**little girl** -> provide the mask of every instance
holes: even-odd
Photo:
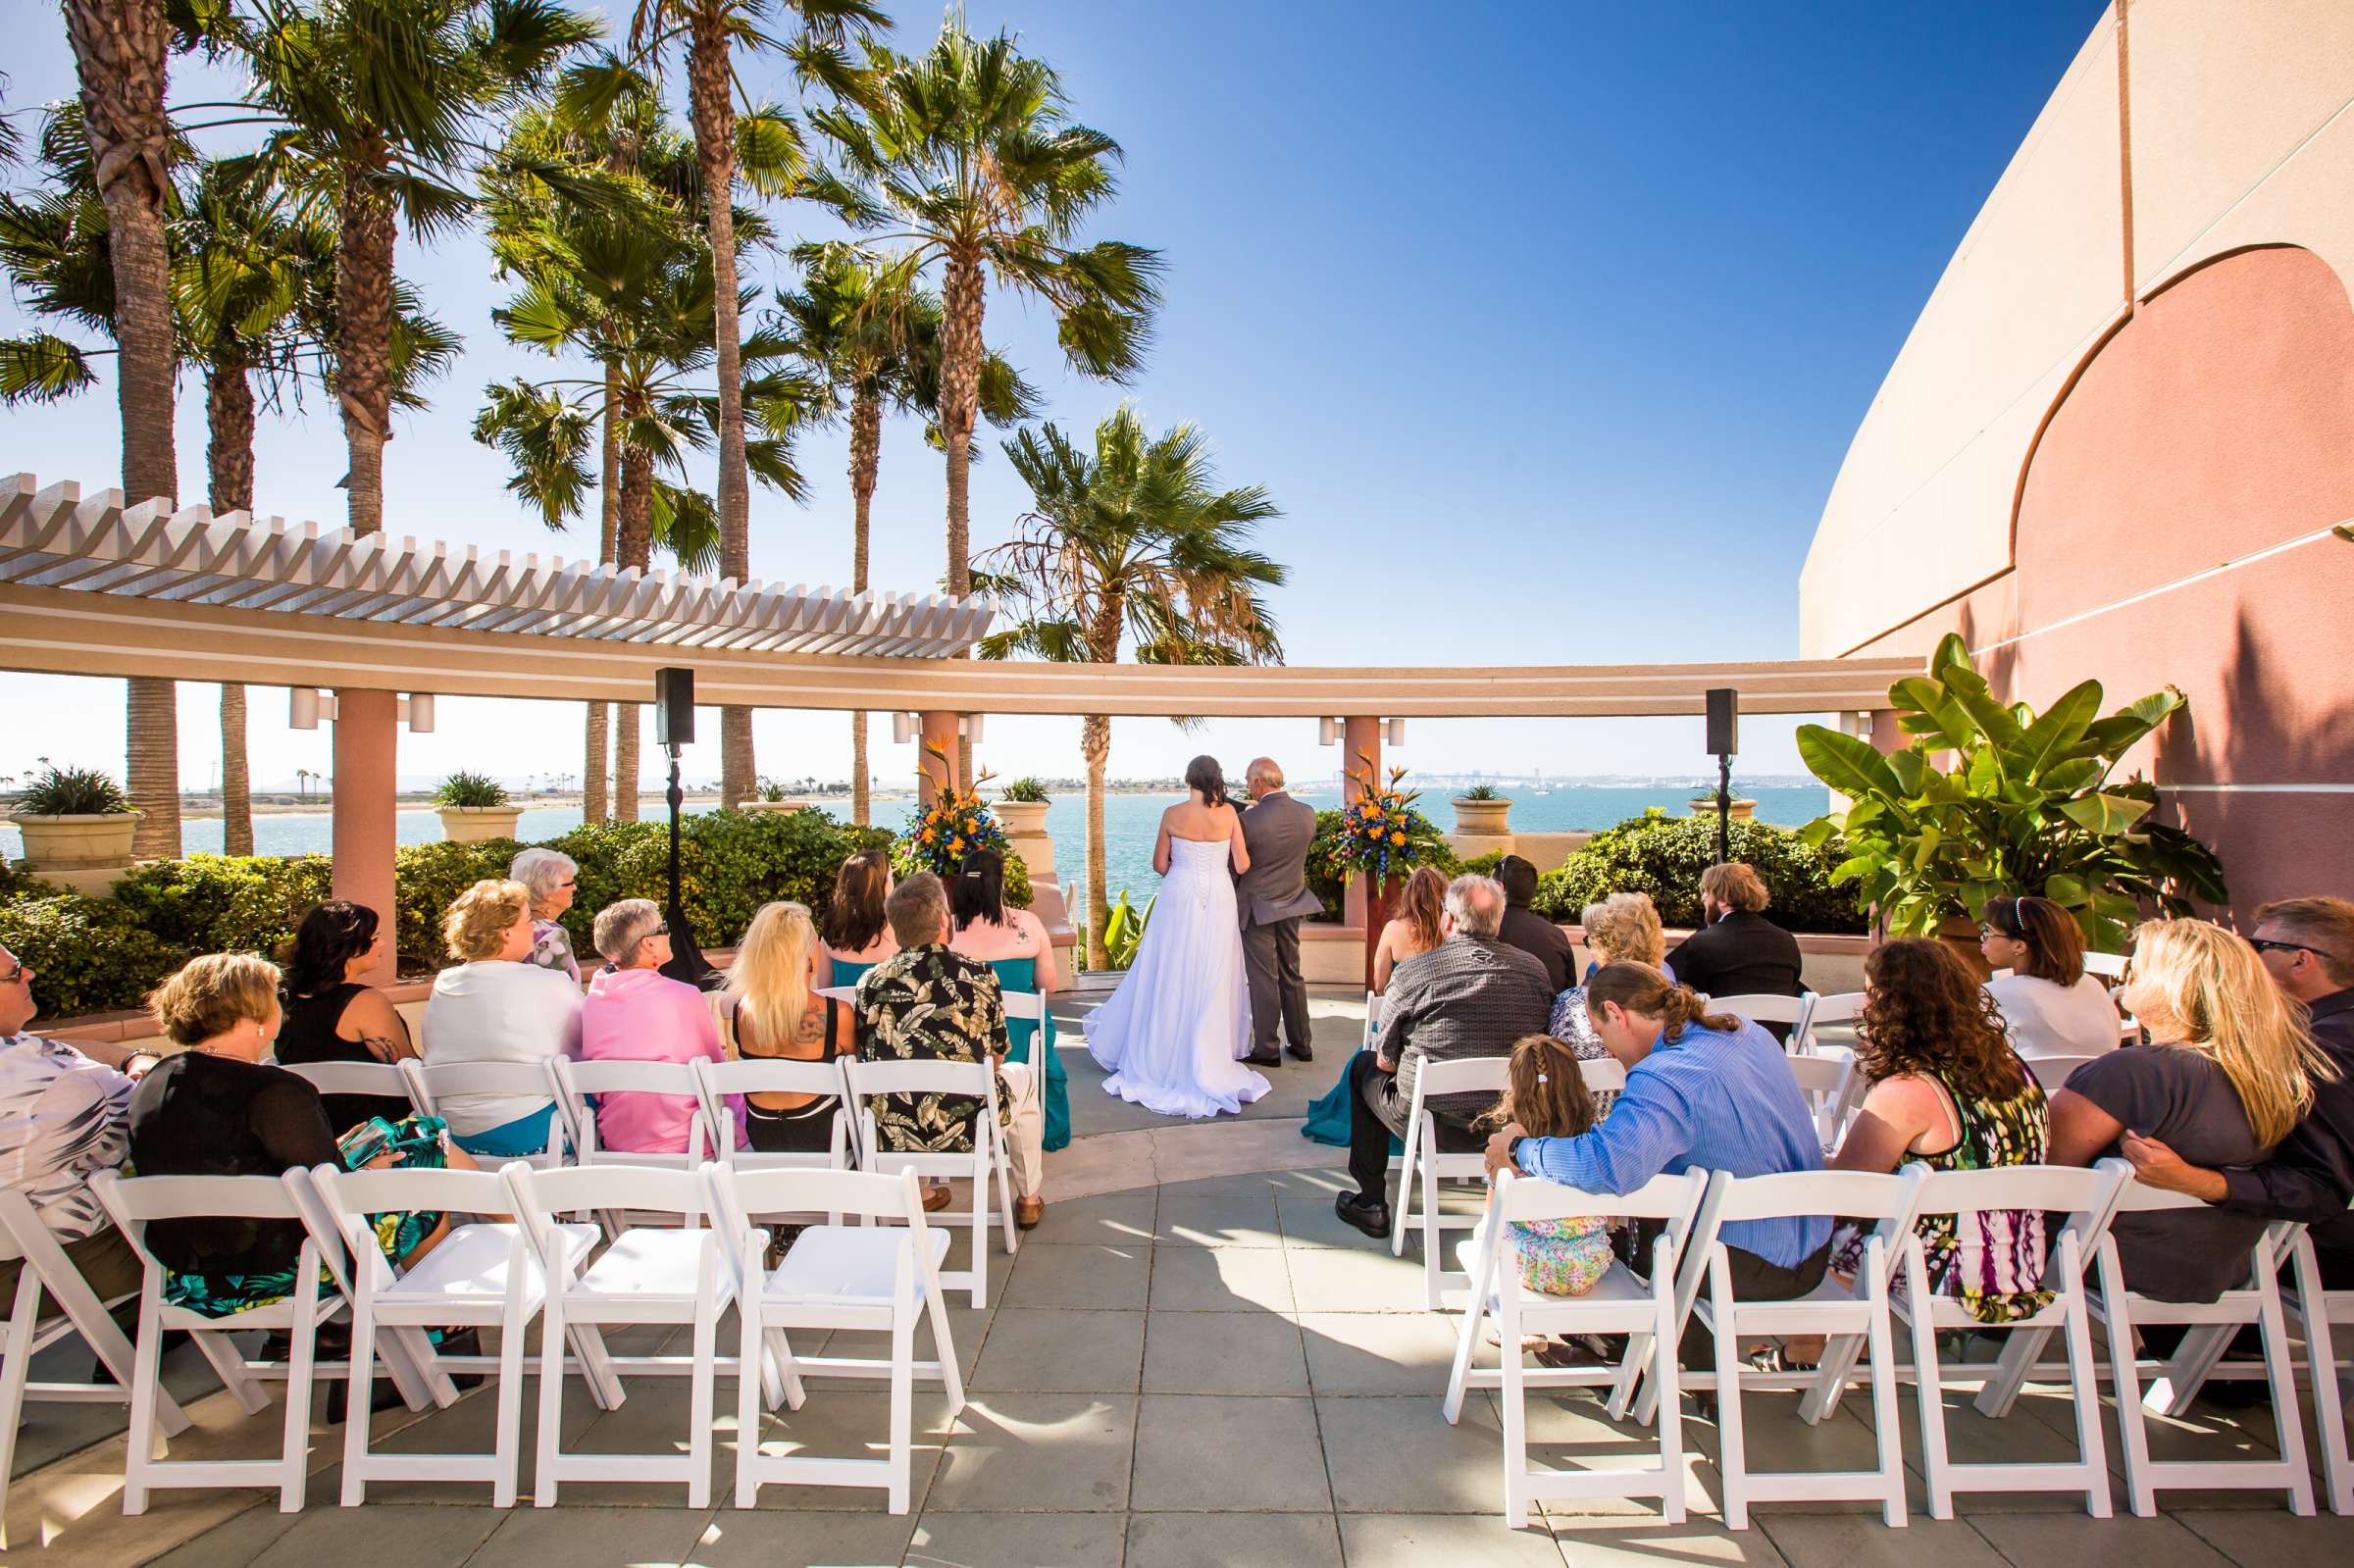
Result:
[[[1516,1041],[1510,1062],[1508,1091],[1486,1119],[1501,1127],[1516,1122],[1531,1137],[1569,1137],[1589,1131],[1597,1121],[1593,1098],[1586,1087],[1578,1059],[1569,1045],[1548,1035],[1529,1035]],[[1530,1222],[1510,1222],[1509,1231],[1525,1288],[1545,1293],[1582,1296],[1607,1273],[1613,1259],[1607,1216],[1596,1215]]]

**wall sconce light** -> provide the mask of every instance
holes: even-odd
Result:
[[[1337,744],[1341,730],[1341,721],[1333,718],[1323,718],[1318,720],[1318,744],[1324,746],[1331,746]]]
[[[979,714],[961,715],[958,721],[958,733],[960,736],[976,744],[982,742],[984,733],[984,716]]]
[[[892,714],[894,743],[906,744],[913,739],[918,728],[917,716],[900,710]]]
[[[289,728],[315,732],[323,720],[333,723],[339,716],[335,693],[313,688],[289,687]],[[435,697],[429,692],[396,698],[396,721],[405,725],[414,733],[431,733],[435,729]]]
[[[1385,722],[1385,734],[1387,743],[1394,746],[1404,745],[1406,737],[1406,721],[1402,719],[1391,719]]]

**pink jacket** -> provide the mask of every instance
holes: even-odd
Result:
[[[699,989],[651,970],[600,971],[593,976],[581,1014],[581,1059],[681,1062],[725,1059],[714,1020]],[[595,1129],[600,1145],[617,1152],[685,1153],[697,1103],[689,1096],[635,1092],[600,1095]]]

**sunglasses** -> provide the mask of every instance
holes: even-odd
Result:
[[[2318,950],[2302,943],[2277,939],[2256,938],[2249,938],[2249,946],[2258,951],[2309,952],[2321,956]]]
[[[6,974],[0,974],[0,985],[16,984],[24,981],[34,972],[20,961],[15,968]]]

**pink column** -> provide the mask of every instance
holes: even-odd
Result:
[[[396,925],[394,868],[396,811],[397,695],[389,690],[337,689],[333,734],[333,786],[332,807],[333,895],[373,909],[386,930]],[[389,985],[395,978],[394,945],[387,941],[380,967],[362,978],[375,985]]]
[[[1377,717],[1349,717],[1344,722],[1343,741],[1344,807],[1355,802],[1362,791],[1357,780],[1346,776],[1363,772],[1378,785],[1383,780],[1381,758],[1381,726]],[[1384,901],[1373,895],[1369,877],[1351,878],[1344,894],[1344,923],[1364,931],[1366,985],[1371,985],[1372,953],[1386,916]]]
[[[921,715],[919,769],[919,800],[929,805],[938,793],[937,780],[944,776],[952,782],[959,782],[957,771],[958,715],[951,712],[924,711]],[[935,753],[934,746],[941,747],[941,753]]]

